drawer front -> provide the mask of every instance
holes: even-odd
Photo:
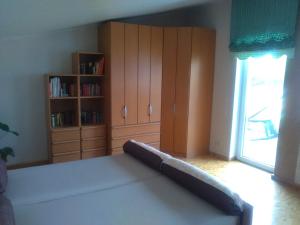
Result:
[[[86,139],[98,137],[105,137],[106,135],[106,126],[104,125],[100,126],[90,127],[82,127],[81,130],[81,139]]]
[[[65,162],[69,161],[80,160],[81,158],[80,152],[74,152],[76,153],[66,154],[61,155],[53,156],[53,163]]]
[[[53,130],[51,132],[51,143],[57,143],[69,141],[73,141],[80,140],[80,132],[79,128],[77,129],[71,129]]]
[[[140,142],[147,143],[155,143],[160,141],[160,134],[158,133],[154,133],[156,134],[151,134],[135,136],[125,137],[114,139],[112,139],[112,149],[117,148],[122,148],[125,142],[131,139],[133,139]]]
[[[96,157],[103,156],[107,155],[106,154],[105,150],[94,150],[90,151],[83,151],[82,154],[82,159],[86,159]]]
[[[94,149],[101,148],[105,147],[106,142],[105,138],[92,138],[94,139],[90,139],[82,140],[81,143],[81,148],[83,151],[89,149]]]
[[[74,141],[70,142],[66,142],[62,143],[52,144],[52,153],[55,154],[60,153],[64,153],[80,151],[80,141]]]
[[[120,137],[138,135],[150,133],[159,133],[160,131],[160,123],[154,123],[152,124],[136,125],[128,126],[116,127],[112,127],[112,138],[116,138]]]

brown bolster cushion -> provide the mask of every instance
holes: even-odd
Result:
[[[134,141],[128,141],[124,144],[123,148],[124,152],[131,155],[132,156],[150,167],[156,170],[160,170],[162,162],[162,158],[158,155],[156,154],[139,144]]]
[[[202,199],[213,205],[217,208],[223,211],[227,214],[235,216],[242,216],[243,211],[242,207],[235,202],[233,198],[217,188],[207,183],[202,180],[197,178],[170,165],[163,162],[162,167],[162,173],[176,182],[188,190]]]

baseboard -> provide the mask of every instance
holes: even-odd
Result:
[[[36,166],[39,166],[49,164],[49,161],[47,160],[39,160],[41,161],[37,161],[31,162],[21,163],[10,165],[7,166],[7,169],[10,170],[24,168]]]
[[[210,155],[217,158],[221,160],[228,161],[235,160],[235,157],[233,157],[231,158],[218,153],[213,152],[209,152]]]
[[[279,183],[283,183],[282,184],[290,186],[298,189],[300,188],[300,184],[298,184],[290,180],[279,177],[274,174],[272,174],[271,177],[271,179]]]

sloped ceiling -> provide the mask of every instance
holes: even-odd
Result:
[[[113,19],[141,15],[166,11],[183,7],[197,5],[208,1],[210,0],[0,0],[0,38],[36,33],[68,28]]]

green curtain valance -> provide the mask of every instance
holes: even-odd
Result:
[[[297,20],[299,0],[232,0],[231,23],[230,46],[230,50],[235,53],[244,52],[248,52],[246,53],[251,56],[251,52],[257,52],[287,49],[293,49],[295,46],[295,32]]]

